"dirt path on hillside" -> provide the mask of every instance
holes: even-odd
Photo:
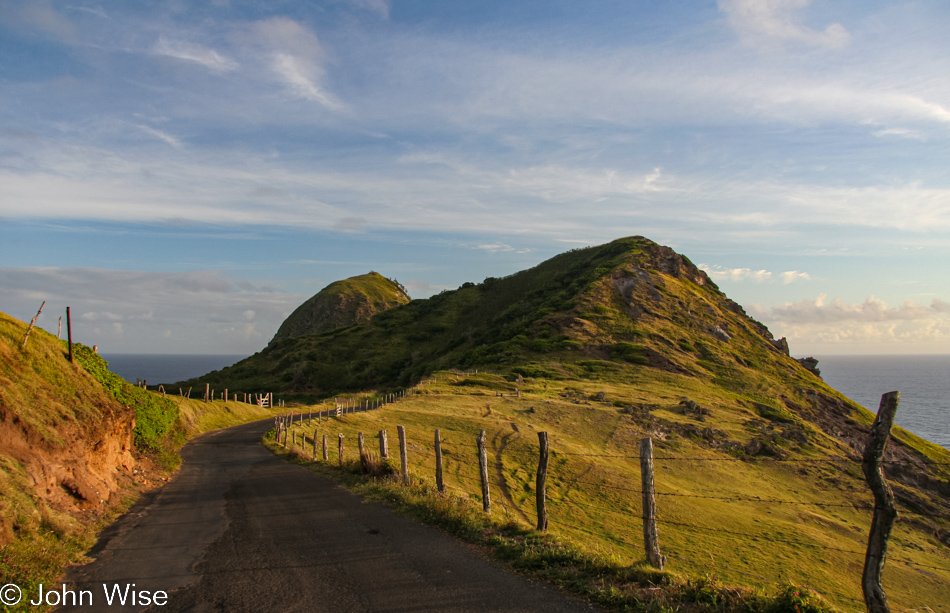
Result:
[[[273,421],[268,420],[207,434],[185,445],[183,468],[168,485],[143,501],[103,534],[92,563],[69,570],[67,580],[92,593],[93,606],[59,609],[74,611],[386,611],[592,611],[592,607],[560,594],[550,587],[512,575],[449,536],[401,517],[380,504],[366,503],[322,476],[277,458],[258,443]],[[102,584],[135,584],[134,590],[164,591],[169,594],[168,604],[160,607],[106,606]]]

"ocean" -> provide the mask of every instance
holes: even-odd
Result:
[[[200,376],[233,364],[249,356],[246,355],[192,355],[154,354],[103,354],[102,356],[109,364],[109,369],[131,383],[135,383],[144,380],[150,385],[169,384]]]
[[[896,424],[931,442],[950,449],[950,355],[851,356],[835,355],[816,356],[823,380],[854,401],[876,414],[882,394],[892,391],[899,391],[901,395],[896,418]]]
[[[924,356],[857,356],[828,355],[817,356],[822,376],[827,383],[861,405],[876,413],[882,393],[896,390],[901,392],[901,399],[896,419],[898,425],[934,443],[950,449],[950,355]],[[199,376],[233,364],[248,356],[244,355],[175,355],[112,354],[103,356],[109,363],[110,369],[132,383],[143,379],[152,384],[168,384]]]

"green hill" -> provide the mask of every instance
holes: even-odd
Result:
[[[375,272],[353,277],[332,283],[298,307],[282,324],[270,344],[310,334],[322,334],[337,328],[365,322],[378,313],[409,302],[409,298],[404,289],[398,282],[386,278]]]
[[[408,385],[439,368],[501,368],[525,376],[574,377],[641,367],[708,379],[713,385],[756,393],[789,377],[809,381],[813,378],[783,352],[766,327],[746,316],[741,307],[727,298],[707,276],[684,257],[643,237],[630,237],[601,246],[567,252],[529,269],[504,278],[492,278],[379,313],[364,323],[322,333],[274,340],[265,350],[230,367],[194,380],[232,389],[309,394],[313,397],[372,387],[394,388]]]

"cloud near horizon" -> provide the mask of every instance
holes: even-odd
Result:
[[[927,352],[944,349],[950,338],[950,303],[936,298],[928,306],[907,301],[897,307],[889,307],[886,302],[873,296],[858,304],[848,303],[836,297],[829,302],[825,293],[814,299],[765,308],[760,305],[753,305],[748,310],[751,315],[761,320],[778,336],[786,336],[792,345],[840,350],[869,347],[898,349],[902,346],[914,347],[918,351]]]
[[[116,353],[253,353],[266,345],[281,323],[307,296],[282,292],[256,281],[234,278],[216,271],[150,272],[65,267],[61,268],[0,268],[0,286],[7,288],[0,310],[20,319],[32,310],[34,314],[43,299],[48,303],[36,325],[54,334],[57,330],[59,313],[65,313],[66,305],[72,308],[74,341],[99,345],[100,351]]]

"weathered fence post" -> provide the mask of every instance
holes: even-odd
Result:
[[[358,446],[359,452],[361,456],[365,454],[364,438],[364,434],[362,432],[358,432]]]
[[[440,494],[445,494],[445,489],[443,479],[443,464],[441,442],[440,429],[435,429],[434,440],[434,445],[436,461],[436,471],[435,476],[437,489]]]
[[[29,337],[32,330],[36,321],[40,315],[45,305],[46,301],[44,300],[41,305],[37,313],[31,321],[22,342],[21,348],[25,348]]]
[[[548,517],[546,507],[546,481],[549,458],[549,441],[547,432],[538,432],[540,449],[539,463],[537,472],[536,485],[536,503],[538,519],[537,526],[537,531],[546,531],[548,526]]]
[[[387,435],[387,431],[383,429],[379,431],[379,437],[380,455],[381,459],[389,459],[389,453]]]
[[[206,388],[204,396],[204,401],[207,402],[211,399],[209,398],[210,390],[210,384],[206,382]]]
[[[68,354],[70,363],[74,363],[74,358],[72,346],[71,325],[71,311],[69,306],[66,307],[67,328],[68,350]]]
[[[886,559],[889,538],[898,515],[895,505],[893,493],[885,479],[882,466],[883,458],[890,435],[899,401],[900,393],[895,391],[886,393],[882,396],[877,415],[872,425],[867,445],[862,458],[862,468],[867,482],[874,496],[875,503],[862,578],[862,588],[868,613],[888,613],[889,609],[884,591],[881,585],[881,576]]]
[[[488,477],[486,437],[486,431],[481,429],[480,434],[477,438],[477,443],[479,463],[483,503],[483,509],[486,513],[490,513],[491,506]]]
[[[344,461],[344,436],[341,432],[338,436],[338,446],[339,464],[342,468]]]
[[[400,456],[402,481],[403,485],[409,485],[408,461],[407,452],[407,445],[405,432],[405,428],[401,425],[397,425],[397,429],[400,448]]]
[[[653,447],[651,438],[645,438],[640,441],[639,450],[641,467],[643,532],[644,536],[644,546],[648,563],[659,570],[663,569],[666,557],[661,554],[659,546],[656,513],[654,476],[653,457]]]
[[[323,458],[324,462],[328,462],[329,460],[328,439],[328,435],[324,434],[322,440],[322,446]]]
[[[317,443],[318,429],[315,427],[313,437],[313,448],[312,461],[316,462],[317,458]]]

